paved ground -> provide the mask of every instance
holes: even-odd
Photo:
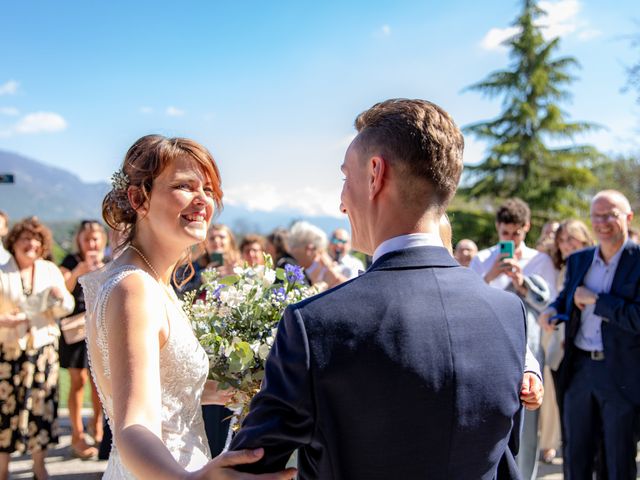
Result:
[[[70,427],[65,410],[60,410],[61,437],[57,448],[50,450],[47,460],[47,468],[52,478],[58,480],[99,480],[106,466],[107,461],[89,460],[84,461],[71,456],[70,445]],[[10,463],[11,480],[26,479],[33,478],[30,457],[24,456],[15,456]],[[540,462],[537,478],[543,480],[563,480],[561,458],[556,458],[551,465]],[[85,423],[87,416],[91,414],[91,410],[86,410]]]

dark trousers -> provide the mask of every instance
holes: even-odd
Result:
[[[202,408],[204,423],[209,446],[211,451],[212,458],[220,454],[224,448],[228,433],[230,420],[232,414],[231,410],[219,405],[204,405]]]
[[[620,392],[606,367],[605,362],[593,360],[576,351],[571,367],[571,377],[564,395],[563,408],[564,459],[566,467],[565,478],[569,480],[580,480],[592,477],[597,449],[598,437],[602,435],[604,447],[604,460],[609,479],[635,480],[636,474],[635,407]]]

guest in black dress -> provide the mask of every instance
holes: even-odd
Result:
[[[221,224],[212,224],[209,228],[206,239],[201,248],[204,252],[189,266],[182,266],[177,268],[174,278],[174,288],[181,299],[187,292],[200,289],[202,284],[200,274],[207,268],[215,268],[221,277],[233,274],[233,268],[240,264],[240,258],[234,234],[228,226]],[[212,457],[216,456],[221,453],[226,442],[229,430],[230,418],[233,412],[222,405],[202,405],[202,410],[206,433]]]
[[[71,449],[74,456],[85,459],[98,455],[98,449],[88,443],[85,435],[81,412],[85,385],[89,380],[91,384],[93,411],[93,417],[88,429],[97,445],[102,441],[103,429],[102,407],[93,382],[89,377],[87,350],[82,331],[69,334],[70,330],[65,328],[66,325],[81,325],[84,319],[85,305],[83,291],[78,281],[78,277],[104,266],[104,252],[107,236],[104,228],[98,221],[82,221],[75,237],[78,253],[66,255],[60,267],[68,290],[75,298],[75,308],[70,317],[62,320],[59,351],[61,368],[67,368],[70,376],[70,388],[68,400],[69,415],[72,431]]]

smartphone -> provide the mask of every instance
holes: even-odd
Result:
[[[222,253],[218,252],[214,252],[209,254],[209,261],[212,266],[216,267],[220,267],[224,265],[224,258]]]
[[[506,241],[501,241],[498,243],[500,252],[501,255],[506,254],[507,254],[507,256],[502,258],[513,258],[514,256],[515,250],[515,246],[514,241],[510,240]]]

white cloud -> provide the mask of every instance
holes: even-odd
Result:
[[[539,2],[539,7],[546,11],[547,15],[540,18],[540,26],[544,28],[543,33],[546,39],[562,36],[575,32],[578,27],[577,16],[581,8],[578,0],[561,0],[554,2],[544,0]]]
[[[386,24],[382,26],[380,30],[383,36],[390,36],[391,34],[391,27],[388,25]]]
[[[18,109],[14,107],[0,107],[0,115],[12,116],[16,116],[20,113]]]
[[[165,112],[166,116],[175,117],[183,116],[185,113],[185,111],[173,106],[168,106]]]
[[[246,184],[238,186],[225,188],[224,202],[230,205],[241,205],[251,210],[269,212],[281,209],[294,209],[309,216],[330,216],[343,219],[344,215],[339,211],[340,197],[340,191],[322,190],[313,187],[301,186],[284,188],[271,184]]]
[[[509,27],[505,28],[491,28],[483,38],[480,43],[482,48],[486,50],[495,50],[501,48],[505,48],[502,44],[505,40],[509,39],[521,30],[517,27]]]
[[[139,112],[143,114],[150,114],[154,112],[154,109],[151,107],[146,106],[142,106],[139,108]]]
[[[18,82],[14,80],[10,80],[5,83],[0,85],[0,96],[3,95],[12,95],[16,94],[19,86]]]
[[[581,7],[580,0],[543,0],[539,2],[539,7],[545,10],[546,14],[540,17],[538,24],[542,29],[543,36],[547,40],[572,34],[576,34],[578,39],[582,41],[586,41],[599,36],[601,32],[589,26],[589,22],[579,18]],[[479,44],[483,49],[491,51],[498,50],[506,50],[501,43],[516,34],[520,31],[518,27],[496,28],[489,29]]]
[[[20,134],[51,133],[65,130],[67,127],[67,123],[61,115],[51,112],[34,112],[26,115],[20,119],[12,129],[13,133]]]

